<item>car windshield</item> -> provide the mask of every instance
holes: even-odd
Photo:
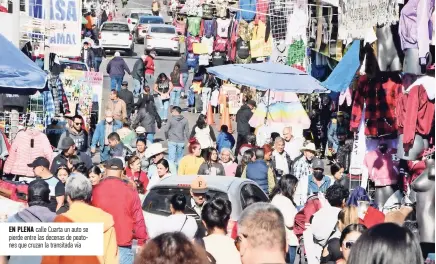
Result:
[[[61,72],[64,72],[66,68],[67,69],[82,71],[87,71],[86,65],[82,63],[66,62],[60,62],[61,68]]]
[[[139,23],[142,24],[164,24],[164,20],[162,18],[158,17],[150,17],[144,16],[146,17],[140,17],[140,19]]]
[[[123,31],[129,32],[129,28],[128,25],[124,24],[112,23],[107,23],[103,25],[102,30],[103,31],[108,31],[125,32]]]
[[[142,209],[149,213],[160,215],[167,216],[171,214],[170,207],[170,199],[174,194],[181,193],[185,195],[187,201],[187,205],[184,214],[196,216],[196,214],[191,204],[191,197],[189,189],[176,187],[176,188],[163,187],[161,188],[155,188],[150,191],[147,195],[143,203]],[[209,190],[206,196],[206,200],[208,200],[219,197],[226,199],[229,199],[226,193],[221,192],[213,190]]]
[[[175,30],[174,28],[166,27],[152,27],[151,30],[152,33],[160,33],[171,34],[175,34]]]

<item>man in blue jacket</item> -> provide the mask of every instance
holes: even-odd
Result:
[[[119,52],[115,52],[114,57],[115,58],[111,59],[107,66],[107,72],[109,75],[111,79],[111,90],[115,89],[120,92],[122,82],[126,71],[129,75],[131,74],[130,70],[127,65],[123,58],[120,57],[120,53]]]
[[[91,153],[96,153],[96,148],[98,142],[99,145],[100,153],[100,157],[101,163],[109,159],[109,154],[110,148],[108,140],[108,136],[113,132],[116,132],[117,130],[122,128],[122,124],[119,120],[114,120],[112,111],[107,110],[105,120],[100,121],[97,125],[92,139],[91,146]]]

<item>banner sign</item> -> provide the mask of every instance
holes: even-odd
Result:
[[[96,72],[89,72],[66,69],[62,77],[61,78],[64,85],[64,89],[69,103],[71,113],[76,113],[76,111],[83,116],[87,125],[89,125],[91,116],[92,104],[94,102],[98,102],[101,109],[101,103],[103,91],[103,77],[102,73]]]
[[[60,56],[71,57],[80,56],[81,46],[81,27],[82,21],[81,0],[50,0],[50,23],[47,28],[33,28],[34,33],[44,33],[48,35],[50,52],[55,53]],[[44,14],[43,0],[29,0],[29,16],[34,20],[38,21],[40,23],[33,22],[33,24],[40,24],[45,25],[44,20],[45,19]]]

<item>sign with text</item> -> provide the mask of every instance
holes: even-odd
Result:
[[[48,10],[50,18],[50,24],[43,30],[50,40],[48,42],[50,51],[58,55],[71,57],[76,56],[80,56],[81,46],[81,28],[82,18],[81,5],[82,1],[78,0],[50,0],[50,10]],[[43,0],[29,0],[29,16],[40,24],[44,25],[45,13],[43,4]],[[41,28],[38,29],[34,29],[41,33]]]
[[[103,255],[103,233],[103,223],[2,223],[0,226],[0,255],[7,256],[93,256],[99,256]]]

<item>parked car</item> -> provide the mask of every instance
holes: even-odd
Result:
[[[67,69],[82,71],[89,71],[89,70],[88,66],[84,63],[80,61],[59,59],[59,61],[61,68],[61,73],[62,73]]]
[[[152,16],[152,11],[147,9],[131,9],[128,14],[125,15],[126,20],[127,18],[127,24],[128,22],[130,31],[133,31],[134,28],[137,24],[140,17],[145,16]]]
[[[142,206],[144,217],[149,235],[153,237],[157,234],[164,218],[171,214],[170,207],[170,200],[173,195],[177,193],[184,194],[188,203],[184,213],[195,218],[199,227],[202,227],[200,217],[191,206],[191,201],[190,188],[191,182],[198,176],[171,176],[161,180],[158,184],[154,185],[147,193]],[[246,205],[247,200],[254,197],[259,201],[267,202],[269,200],[267,195],[263,192],[257,184],[251,180],[234,177],[216,176],[204,176],[209,189],[206,195],[206,201],[214,198],[221,197],[230,200],[232,205],[232,211],[228,227],[229,234],[238,220],[242,212]]]
[[[154,49],[158,52],[168,52],[176,54],[176,56],[180,56],[180,46],[179,37],[174,26],[170,25],[160,24],[158,25],[154,24],[150,24],[146,35],[145,48],[146,53]]]
[[[164,24],[164,20],[162,17],[158,16],[145,16],[139,18],[139,21],[135,27],[133,31],[135,43],[144,43],[145,38],[150,24]]]
[[[104,22],[101,26],[99,36],[100,44],[105,50],[110,51],[114,51],[121,50],[125,52],[130,56],[134,53],[134,47],[133,38],[128,25],[126,22]]]

